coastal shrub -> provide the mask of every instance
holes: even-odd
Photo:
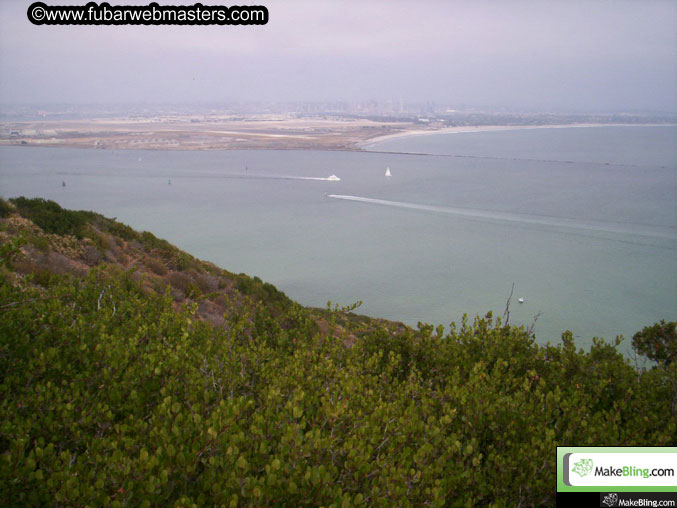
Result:
[[[598,341],[589,352],[576,349],[567,335],[560,346],[538,346],[523,329],[503,326],[486,316],[443,334],[423,325],[419,331],[393,335],[377,328],[346,349],[339,337],[319,334],[308,311],[294,304],[279,318],[262,305],[229,317],[226,327],[215,327],[194,318],[195,306],[175,310],[170,294],[145,294],[129,273],[103,266],[83,278],[56,277],[45,289],[14,286],[0,273],[0,496],[18,505],[93,506],[353,506],[399,506],[554,505],[555,445],[675,445],[675,426],[662,385],[655,385],[666,365],[640,373],[612,345]]]
[[[82,239],[85,236],[84,231],[86,225],[97,215],[92,212],[84,211],[72,211],[61,208],[56,202],[47,200],[40,198],[32,198],[18,197],[10,200],[22,216],[32,220],[35,224],[48,233],[63,235],[72,235]]]
[[[140,235],[130,227],[117,221],[106,218],[99,214],[89,211],[75,211],[64,209],[54,201],[36,198],[17,197],[7,201],[0,199],[0,217],[5,217],[14,212],[18,212],[22,216],[31,220],[38,226],[48,233],[63,235],[72,235],[78,238],[90,238],[103,250],[110,248],[108,234],[112,235],[117,241],[125,240],[129,241],[138,239]]]
[[[113,220],[106,219],[105,228],[110,234],[116,237],[121,238],[128,241],[135,240],[139,238],[139,234],[133,229],[127,225]]]
[[[243,294],[251,297],[256,302],[264,302],[269,306],[280,311],[286,308],[290,305],[291,301],[284,293],[280,291],[273,285],[269,283],[264,283],[258,276],[250,277],[242,273],[236,276],[236,289]]]
[[[119,248],[115,248],[112,252],[114,258],[116,262],[124,266],[129,265],[132,259],[124,250]]]
[[[144,264],[154,273],[158,275],[166,275],[168,271],[166,266],[160,259],[154,258],[149,257],[144,260]]]
[[[592,445],[677,446],[677,362],[656,355],[656,344],[671,346],[671,323],[661,322],[640,332],[632,342],[637,352],[655,360],[650,369],[637,369],[618,351],[619,341],[595,340],[588,351],[576,348],[571,332],[564,333],[560,345],[539,345],[523,327],[507,326],[490,314],[443,328],[422,323],[415,329],[348,313],[358,306],[321,310],[301,308],[270,284],[242,274],[231,279],[238,292],[212,301],[177,305],[163,280],[111,264],[95,266],[86,274],[75,273],[65,255],[42,254],[34,260],[21,255],[22,236],[4,237],[0,250],[0,498],[15,506],[216,506],[239,507],[282,506],[554,506],[556,445]],[[198,269],[199,262],[183,252],[192,267],[168,273],[165,280],[192,298],[215,282]],[[165,263],[181,255],[179,250],[147,233],[138,238]],[[216,326],[198,318],[200,305],[220,315]]]
[[[654,361],[669,364],[674,362],[677,358],[677,322],[666,322],[662,320],[658,323],[646,327],[642,330],[634,335],[632,341],[633,347],[641,354]]]
[[[175,254],[177,249],[165,240],[159,239],[154,235],[147,231],[141,232],[141,234],[139,239],[146,249],[154,251],[163,257],[168,258]]]
[[[236,285],[237,290],[246,295],[252,294],[255,284],[254,280],[250,277],[246,275],[241,273],[238,277]]]
[[[5,267],[13,270],[15,267],[13,263],[16,259],[22,257],[21,248],[26,242],[26,239],[24,235],[19,235],[8,239],[8,240],[0,245],[0,267]]]
[[[181,291],[188,297],[196,286],[196,285],[193,279],[189,274],[183,272],[171,271],[167,277],[168,282],[175,288]]]
[[[197,285],[202,293],[215,293],[219,288],[219,282],[218,278],[212,275],[205,273],[199,273],[195,272],[193,276],[195,280]]]
[[[31,234],[26,237],[27,243],[31,245],[37,249],[42,252],[46,252],[49,248],[49,240],[44,236],[33,234]]]
[[[27,280],[35,284],[46,287],[48,286],[52,277],[53,273],[44,266],[44,265],[36,263],[27,259],[18,259],[13,262],[13,268],[18,273],[30,276]]]
[[[9,202],[1,198],[0,199],[0,218],[4,218],[9,216],[10,215],[15,211]]]
[[[38,261],[38,264],[50,272],[56,274],[76,273],[80,273],[80,269],[72,260],[60,253],[52,251],[45,253]]]
[[[114,247],[114,242],[111,236],[98,230],[90,225],[85,228],[84,234],[87,238],[91,239],[95,247],[103,253],[109,250]]]
[[[99,249],[91,245],[84,248],[81,258],[90,266],[94,266],[100,262],[103,258],[103,254]]]
[[[197,266],[196,260],[191,256],[187,254],[182,252],[178,252],[172,257],[171,264],[173,269],[181,271],[185,271]]]

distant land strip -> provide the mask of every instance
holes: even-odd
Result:
[[[660,123],[622,123],[618,122],[600,123],[581,122],[542,124],[534,124],[538,119],[525,118],[523,124],[500,124],[502,118],[496,117],[497,125],[448,125],[454,120],[439,120],[424,124],[414,118],[398,119],[384,119],[361,117],[321,116],[299,117],[291,115],[252,115],[222,116],[178,115],[137,118],[57,120],[49,119],[18,121],[7,121],[0,123],[0,146],[29,146],[81,148],[117,150],[290,150],[374,151],[374,145],[380,142],[403,137],[448,133],[464,133],[527,129],[611,126],[675,126],[667,121]]]

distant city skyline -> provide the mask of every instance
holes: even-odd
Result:
[[[536,112],[677,112],[677,2],[654,0],[631,2],[508,1],[504,2],[462,1],[451,2],[351,1],[258,0],[250,3],[267,6],[271,21],[263,26],[34,26],[25,15],[31,0],[4,0],[0,4],[0,104],[71,104],[344,103],[400,101],[404,104],[434,102],[438,104]],[[123,0],[111,4],[147,5],[146,1]],[[84,5],[86,0],[54,3]],[[223,1],[206,1],[202,3],[229,5]],[[193,2],[158,2],[167,5]]]
[[[362,101],[244,101],[222,102],[213,101],[167,102],[160,101],[95,103],[57,102],[30,103],[32,102],[0,103],[0,118],[20,113],[51,116],[63,113],[74,113],[92,117],[102,114],[106,116],[125,115],[189,115],[256,114],[340,114],[363,116],[372,114],[408,117],[430,114],[434,117],[449,116],[487,115],[495,117],[506,116],[565,116],[577,117],[626,115],[647,120],[652,117],[671,122],[677,120],[677,112],[648,110],[571,110],[552,108],[542,110],[471,104],[450,104],[434,101],[377,100],[370,99]]]

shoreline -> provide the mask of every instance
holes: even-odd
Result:
[[[676,127],[677,123],[587,123],[494,125],[435,127],[410,124],[404,125],[384,122],[323,120],[311,121],[269,119],[258,121],[224,121],[220,119],[216,122],[173,121],[166,123],[156,123],[150,120],[134,123],[117,120],[113,121],[55,122],[0,123],[0,146],[20,146],[54,148],[74,148],[108,150],[204,151],[219,150],[277,150],[377,152],[376,147],[383,142],[404,137],[534,129],[552,129],[606,127]]]
[[[647,123],[643,124],[633,123],[581,123],[579,124],[526,125],[502,125],[470,126],[461,126],[449,127],[432,130],[410,130],[376,137],[363,141],[359,142],[354,146],[358,149],[369,151],[370,146],[394,139],[409,137],[427,136],[438,134],[454,134],[522,130],[545,129],[580,128],[611,127],[676,127],[677,124],[659,123]]]

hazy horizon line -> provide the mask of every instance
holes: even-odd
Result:
[[[174,101],[112,101],[90,102],[55,101],[45,102],[41,101],[31,102],[0,102],[0,114],[7,108],[53,108],[57,107],[94,108],[111,107],[115,108],[136,107],[204,107],[219,108],[256,106],[254,107],[271,106],[283,107],[290,106],[321,106],[326,105],[361,106],[372,105],[376,107],[389,105],[393,103],[393,99],[374,99],[354,100],[329,99],[325,100],[283,100],[277,101],[259,100],[226,100],[222,101],[204,100]],[[614,115],[618,114],[633,115],[665,115],[670,116],[677,115],[677,110],[639,109],[635,108],[623,109],[599,109],[554,107],[550,108],[523,108],[500,105],[466,104],[458,104],[432,99],[422,100],[401,101],[405,107],[420,107],[437,108],[428,113],[447,114],[465,114],[472,113],[495,114],[520,114],[545,115],[549,114],[562,115]],[[390,111],[389,114],[406,113],[410,115],[413,111]],[[322,111],[306,111],[302,113],[319,113]],[[345,113],[355,114],[355,111],[345,111]],[[440,111],[441,108],[447,108],[447,111]],[[337,114],[342,111],[332,111]],[[286,112],[300,112],[290,110]]]

